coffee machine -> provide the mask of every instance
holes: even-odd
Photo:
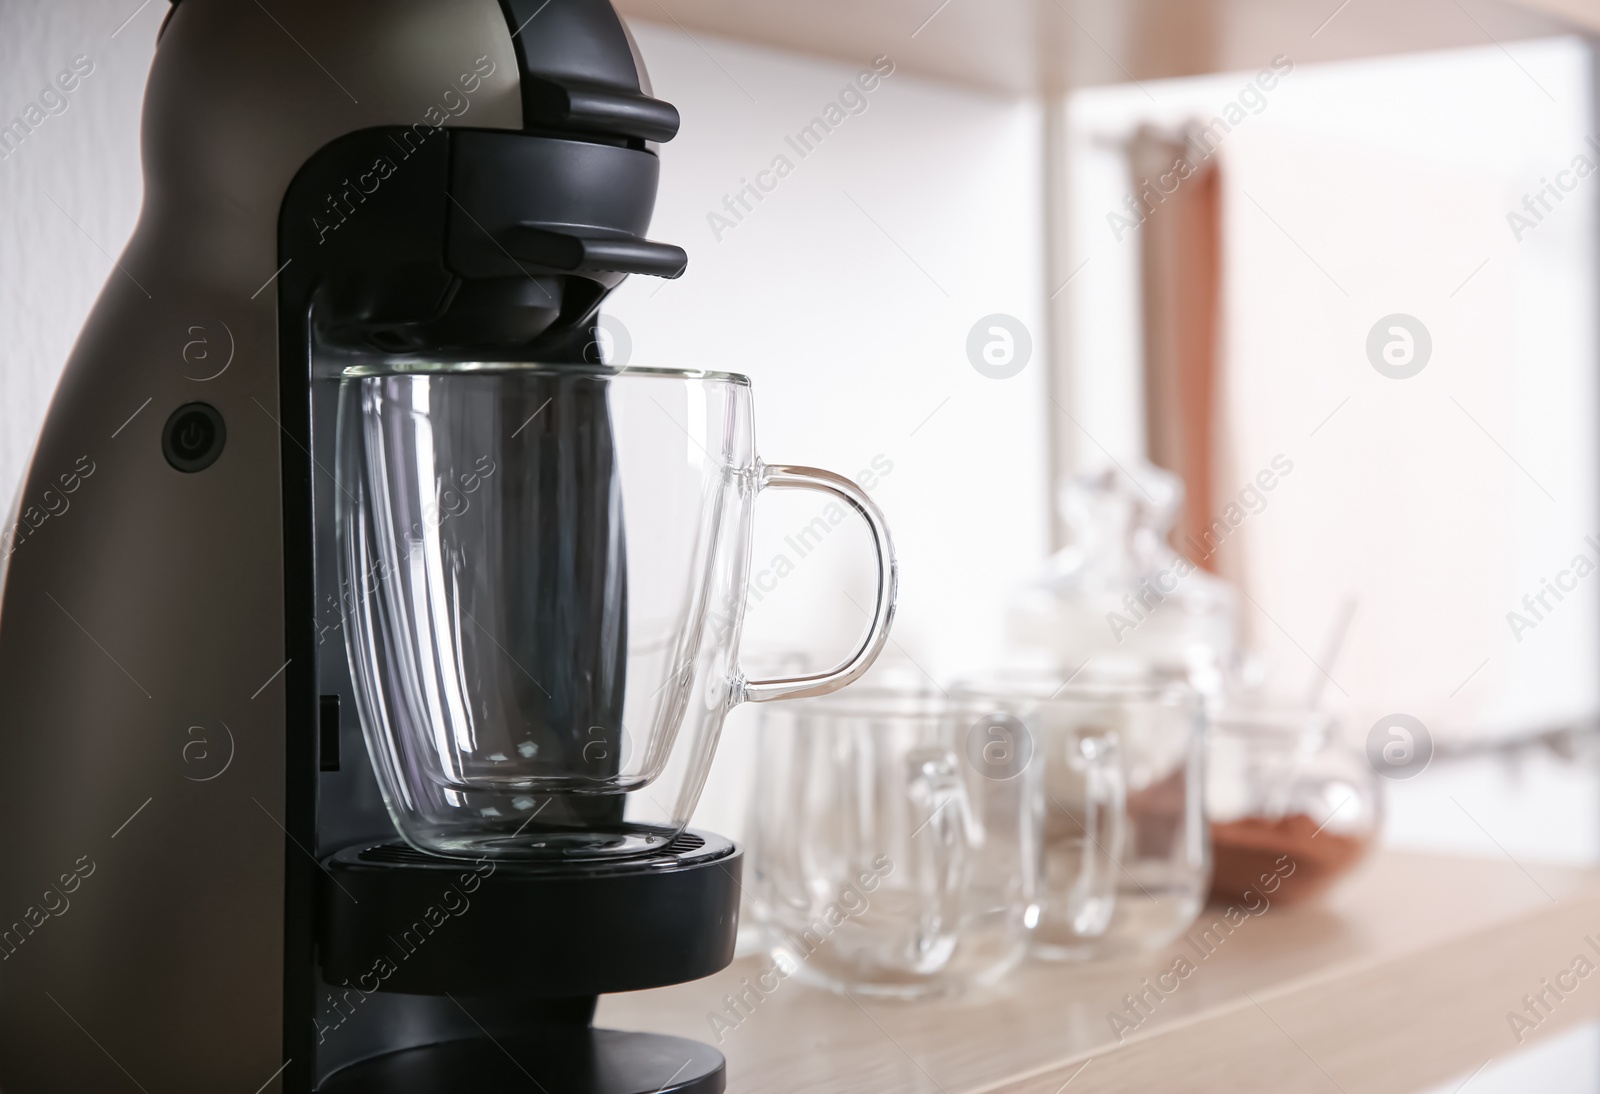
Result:
[[[325,368],[376,354],[443,353],[581,365],[598,362],[597,307],[629,273],[674,278],[686,269],[683,250],[646,239],[659,170],[656,145],[677,133],[678,112],[653,97],[635,46],[608,0],[180,0],[163,25],[144,104],[144,211],[67,363],[0,550],[0,695],[6,705],[0,827],[12,833],[0,871],[0,1090],[13,1094],[96,1090],[310,1092],[544,1091],[607,1094],[724,1090],[721,1054],[690,1040],[591,1028],[597,995],[699,979],[732,960],[741,852],[716,834],[688,831],[647,855],[597,862],[452,861],[399,843],[363,747],[343,640],[351,589],[341,587],[334,535],[336,387]]]

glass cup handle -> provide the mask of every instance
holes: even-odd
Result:
[[[1099,937],[1109,927],[1115,904],[1127,832],[1127,793],[1116,733],[1091,729],[1074,734],[1069,744],[1068,766],[1083,776],[1085,813],[1082,824],[1084,839],[1081,873],[1069,890],[1067,909],[1075,933],[1083,937]]]
[[[923,818],[909,838],[907,878],[919,900],[916,912],[921,938],[930,939],[953,936],[960,926],[962,898],[966,882],[969,849],[974,843],[972,810],[955,755],[943,749],[917,749],[907,756],[907,795],[914,808],[912,819]]]
[[[877,591],[870,627],[859,648],[842,663],[827,672],[744,682],[741,701],[762,702],[824,695],[839,690],[860,678],[870,668],[886,644],[896,608],[898,571],[891,535],[881,510],[856,483],[838,474],[816,468],[794,465],[761,465],[757,490],[766,488],[811,490],[825,493],[846,503],[864,520],[873,539],[878,567]]]

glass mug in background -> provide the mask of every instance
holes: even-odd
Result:
[[[968,718],[941,694],[903,674],[881,673],[843,695],[785,705],[767,712],[760,728],[756,786],[747,851],[746,883],[751,909],[774,960],[797,979],[831,989],[878,997],[917,998],[994,982],[1021,961],[1037,914],[1038,795],[1026,763],[973,764],[968,749]]]
[[[610,857],[658,851],[682,833],[700,796],[726,713],[738,703],[827,694],[864,674],[885,643],[894,612],[896,568],[887,528],[875,505],[854,482],[822,470],[764,464],[756,457],[749,380],[732,374],[529,364],[396,361],[344,371],[339,416],[338,512],[350,666],[368,749],[391,817],[405,841],[424,852],[467,857]],[[872,622],[856,653],[832,671],[747,681],[738,666],[754,497],[768,487],[818,490],[843,501],[865,519],[876,549],[878,585]]]
[[[970,709],[989,709],[977,725],[1006,726],[1038,767],[1043,824],[1041,843],[1042,916],[1031,940],[1034,953],[1049,959],[1090,960],[1136,953],[1169,943],[1191,923],[1204,903],[1210,875],[1210,842],[1203,809],[1204,720],[1199,695],[1185,684],[1138,678],[1067,684],[1049,679],[998,679],[953,688],[954,701]]]

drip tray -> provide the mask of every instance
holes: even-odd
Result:
[[[724,1057],[714,1048],[691,1040],[660,1035],[559,1026],[519,1035],[453,1041],[393,1053],[341,1069],[318,1087],[318,1094],[524,1094],[541,1090],[551,1094],[722,1094],[725,1089]]]
[[[742,854],[729,840],[709,832],[687,832],[656,854],[614,861],[522,862],[446,860],[392,844],[352,846],[324,859],[318,879],[318,955],[324,982],[405,994],[559,999],[654,988],[699,979],[723,969],[732,959],[737,930]]]
[[[712,836],[708,842],[707,836],[687,829],[659,850],[647,855],[611,859],[519,860],[494,860],[500,868],[519,873],[625,873],[691,864],[702,859],[714,859],[731,853],[732,847],[725,838]],[[484,865],[487,859],[452,859],[419,851],[403,843],[386,843],[340,852],[339,859],[371,864],[425,867],[444,871]]]

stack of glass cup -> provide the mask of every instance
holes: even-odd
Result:
[[[762,725],[749,851],[751,908],[775,961],[797,979],[844,991],[906,998],[945,993],[996,981],[1031,951],[1047,959],[1091,959],[1155,948],[1175,938],[1194,918],[1206,896],[1211,861],[1201,802],[1202,713],[1198,695],[1186,685],[1149,679],[1055,682],[1040,678],[1000,678],[942,688],[910,667],[886,668],[848,693],[776,707]]]

